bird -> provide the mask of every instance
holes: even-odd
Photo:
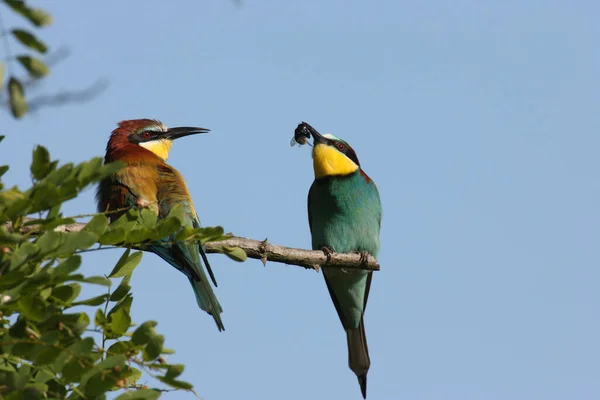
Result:
[[[347,142],[331,134],[322,135],[309,124],[302,122],[298,127],[311,133],[313,137],[312,159],[315,178],[308,193],[308,216],[313,250],[323,250],[330,258],[331,252],[346,253],[360,253],[362,261],[366,260],[368,254],[377,257],[380,246],[380,232],[382,209],[378,188],[373,181],[362,169],[355,152]],[[348,357],[349,367],[357,376],[363,398],[366,399],[367,383],[367,375],[370,365],[370,361],[364,325],[364,315],[371,284],[373,272],[359,269],[328,268],[325,264],[322,268],[326,285],[347,337]]]
[[[126,211],[113,212],[127,207],[148,208],[156,213],[158,219],[165,218],[173,207],[180,204],[184,210],[183,227],[198,228],[200,224],[186,183],[180,172],[166,163],[173,141],[189,135],[207,133],[208,129],[196,127],[184,127],[168,128],[158,120],[150,119],[136,119],[119,122],[117,128],[113,130],[107,143],[104,164],[117,161],[125,164],[122,169],[99,183],[96,195],[97,207],[99,212],[113,211],[107,215],[111,223]],[[204,264],[215,287],[218,286],[202,245],[197,243],[177,242],[172,235],[147,245],[144,250],[154,253],[188,277],[194,292],[198,306],[213,317],[219,331],[225,330],[220,314],[223,310],[209,282],[203,266]]]

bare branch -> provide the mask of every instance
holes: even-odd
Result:
[[[318,270],[322,266],[349,269],[359,269],[373,271],[378,271],[380,267],[376,259],[370,255],[363,261],[360,253],[331,253],[329,259],[322,250],[308,250],[281,246],[268,243],[267,240],[261,241],[240,237],[233,236],[225,240],[205,243],[205,252],[211,254],[217,253],[222,254],[225,247],[238,247],[244,250],[249,258],[261,260],[265,266],[267,261],[299,266],[309,269]],[[80,223],[57,226],[54,231],[63,232],[73,232],[80,231],[86,224]],[[20,234],[34,234],[40,231],[39,225],[29,225],[20,227]],[[31,220],[31,218],[25,218],[24,222]],[[6,223],[7,227],[10,231],[10,225]]]

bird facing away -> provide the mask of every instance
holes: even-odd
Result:
[[[184,227],[199,228],[199,220],[185,181],[180,173],[165,162],[173,140],[190,135],[208,132],[208,129],[191,127],[166,128],[160,121],[148,119],[121,121],[111,135],[106,148],[105,163],[119,161],[126,166],[99,184],[96,197],[99,212],[103,212],[131,207],[148,208],[156,212],[158,219],[165,218],[173,207],[180,204],[185,210],[183,223]],[[196,243],[174,242],[174,235],[156,242],[144,249],[156,254],[189,278],[198,304],[201,309],[212,315],[220,332],[225,329],[220,316],[222,309],[214,293],[203,267],[204,263],[213,282],[217,286],[216,282],[202,245]],[[124,212],[108,214],[110,222],[116,220]]]
[[[380,245],[379,235],[382,210],[379,194],[376,185],[361,168],[355,152],[346,142],[330,134],[322,135],[306,123],[302,123],[313,136],[314,140],[312,154],[315,179],[308,193],[308,213],[313,249],[322,249],[327,253],[333,251],[341,253],[359,252],[363,257],[369,254],[376,258]],[[349,367],[357,375],[363,397],[366,400],[367,378],[370,362],[363,318],[371,285],[372,271],[353,269],[330,268],[323,266],[323,274],[330,295],[347,336]]]

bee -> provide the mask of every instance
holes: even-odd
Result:
[[[310,138],[310,131],[308,128],[306,123],[302,122],[298,126],[295,130],[294,135],[291,140],[289,144],[293,147],[297,144],[302,145],[309,144],[308,141]]]

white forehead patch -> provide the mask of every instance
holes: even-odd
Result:
[[[158,123],[155,125],[151,126],[144,129],[145,130],[156,132],[165,132],[167,131],[167,127],[162,123]]]
[[[321,135],[329,139],[336,140],[341,140],[332,134],[328,133]]]

